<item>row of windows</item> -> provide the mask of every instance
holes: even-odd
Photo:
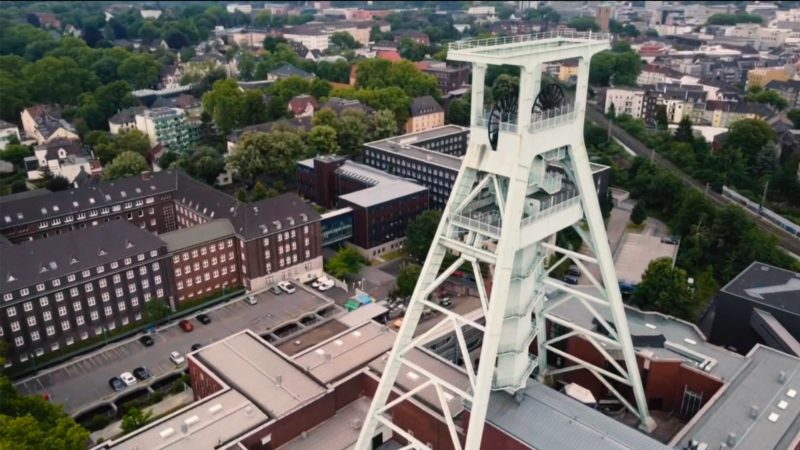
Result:
[[[103,334],[103,329],[110,332],[116,328],[116,322],[112,321],[103,326],[96,326],[93,332],[96,337]],[[30,339],[32,343],[38,342],[41,338],[40,331],[34,331],[30,333]],[[14,346],[21,347],[25,345],[25,341],[23,336],[18,336],[14,338]],[[49,326],[44,330],[48,337],[55,335],[56,331],[56,326]],[[50,351],[58,351],[60,347],[60,342],[52,342],[50,345]],[[67,346],[73,345],[76,339],[72,336],[67,336],[65,342]],[[89,331],[83,331],[79,333],[80,340],[85,340],[89,338]],[[122,327],[130,323],[129,317],[122,317],[120,321]],[[38,347],[35,351],[35,356],[42,356],[44,353],[44,349]],[[22,362],[27,361],[29,355],[23,353],[18,359]],[[134,316],[134,321],[138,321],[143,318],[142,313],[138,312]],[[67,321],[65,330],[69,330],[69,324]],[[93,314],[92,320],[97,320]],[[62,322],[62,328],[66,325]],[[83,325],[83,321],[78,325]],[[94,314],[98,313],[95,310]]]
[[[46,288],[46,283],[40,283],[35,286],[35,292],[43,292]],[[24,297],[30,295],[30,288],[24,288],[19,290],[19,296]],[[77,273],[66,276],[66,281],[71,283],[77,281]],[[89,277],[93,274],[91,270],[83,270],[80,275],[84,279]],[[51,281],[52,287],[59,287],[62,283],[61,279],[55,279]],[[101,274],[105,272],[105,266],[97,266],[95,269],[96,274]],[[9,301],[13,299],[13,293],[4,293],[4,301]],[[139,269],[140,276],[147,274],[147,267],[143,265]],[[111,270],[119,268],[119,262],[115,261],[110,263]],[[133,263],[133,259],[129,257],[124,259],[123,264],[128,265]],[[145,254],[138,254],[136,260],[140,262],[146,258]],[[151,266],[154,271],[159,270],[159,262],[154,262]],[[127,279],[133,279],[133,270],[127,271]],[[153,250],[149,253],[151,257],[155,257],[159,254],[157,250]],[[119,283],[119,276],[118,274],[114,276],[114,283]],[[105,286],[105,279],[101,279],[101,287]],[[77,292],[77,287],[70,290]],[[84,286],[91,286],[89,283]],[[85,292],[91,292],[89,289]]]
[[[216,269],[212,272],[207,272],[202,275],[197,275],[193,278],[189,277],[185,281],[178,281],[177,286],[178,290],[184,289],[184,286],[189,287],[193,286],[193,284],[199,284],[205,281],[210,281],[212,278],[215,279],[219,278],[221,276],[227,276],[230,270],[231,275],[236,272],[236,266],[237,265],[233,264],[228,267],[224,267],[220,270],[216,270]]]
[[[91,218],[100,216],[130,208],[143,206],[145,203],[149,204],[153,203],[154,198],[150,197],[145,200],[137,200],[134,202],[127,202],[123,204],[118,204],[111,207],[105,207],[97,209],[66,216],[62,218],[54,218],[47,221],[43,221],[39,223],[38,228],[41,229],[47,228],[50,226],[57,226],[63,223],[70,223],[76,220],[85,220],[87,216]],[[155,214],[154,208],[148,208],[148,214]],[[42,213],[47,215],[47,210],[42,207]],[[58,212],[58,206],[54,206],[53,211]],[[143,217],[143,211],[140,211],[140,217]],[[129,218],[132,216],[129,213]]]
[[[233,245],[233,239],[231,238],[224,242],[219,242],[216,244],[212,244],[188,251],[183,252],[182,254],[173,256],[173,262],[178,263],[182,260],[187,261],[191,255],[192,258],[196,258],[199,256],[204,256],[211,252],[222,251],[226,246],[230,249]],[[231,251],[229,258],[233,258],[233,255]]]
[[[231,250],[227,255],[223,253],[219,257],[215,256],[210,259],[205,259],[200,262],[195,262],[192,264],[187,264],[182,268],[177,266],[175,270],[175,274],[178,278],[184,274],[188,274],[192,272],[192,268],[195,272],[200,270],[201,264],[204,269],[210,267],[208,265],[215,266],[219,263],[223,263],[234,260],[234,254]]]

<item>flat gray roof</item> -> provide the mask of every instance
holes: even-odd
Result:
[[[323,383],[328,384],[363,367],[370,361],[391,349],[397,335],[384,326],[372,321],[368,321],[360,326],[350,329],[330,338],[294,357],[295,362],[300,366],[305,368],[309,373]]]
[[[759,344],[748,355],[748,360],[729,385],[723,387],[717,398],[708,403],[670,444],[679,449],[690,439],[707,444],[710,450],[725,447],[747,449],[786,449],[795,444],[800,434],[800,359]]]
[[[428,164],[434,164],[451,170],[458,171],[462,163],[462,159],[458,157],[444,154],[436,151],[424,149],[413,144],[401,144],[395,141],[389,140],[383,140],[366,144],[368,147],[389,152],[411,159],[422,161]]]
[[[566,395],[534,381],[529,381],[527,387],[521,391],[523,401],[517,402],[513,395],[503,392],[495,392],[491,395],[485,421],[533,448],[540,450],[582,449],[603,450],[668,450],[666,446],[648,436],[580,403]]]
[[[723,287],[720,291],[743,298],[755,303],[759,303],[796,314],[800,314],[800,273],[787,270],[759,262],[754,262]]]
[[[427,188],[410,182],[395,182],[388,184],[382,184],[344,195],[338,197],[340,199],[362,207],[368,207],[377,205],[389,201],[418,193],[427,192]]]
[[[235,231],[232,225],[228,219],[216,219],[205,223],[188,228],[180,229],[160,235],[161,239],[167,244],[167,248],[171,251],[179,250],[192,247],[229,236],[233,236]]]
[[[208,346],[196,352],[194,356],[226,383],[240,392],[274,418],[279,418],[298,407],[324,394],[327,390],[284,358],[270,344],[246,330]]]
[[[241,394],[233,390],[227,389],[219,394],[210,396],[183,409],[136,432],[118,440],[103,443],[99,448],[106,448],[118,450],[151,450],[174,449],[212,450],[222,443],[227,442],[269,420],[268,416]]]
[[[670,316],[655,312],[645,312],[626,305],[625,310],[631,335],[634,337],[634,347],[638,350],[648,350],[657,358],[676,360],[682,360],[685,364],[699,368],[726,380],[731,379],[746,360],[743,356],[718,346],[708,343],[705,336],[695,325]],[[556,315],[590,329],[594,327],[592,314],[576,300],[570,300],[559,305],[552,311]],[[651,340],[645,339],[637,340],[636,337],[654,337],[663,335],[666,340],[663,347],[645,346]],[[598,308],[597,312],[608,320],[612,317],[608,309]],[[595,288],[577,287],[582,291],[596,294]],[[557,300],[559,294],[552,293],[549,301]]]
[[[316,427],[306,431],[305,437],[299,436],[278,449],[283,450],[308,450],[331,449],[349,449],[356,443],[360,429],[353,426],[356,421],[363,421],[370,406],[370,398],[362,396],[336,412],[334,416]]]
[[[354,327],[367,321],[371,320],[389,311],[386,307],[378,303],[371,303],[360,307],[355,310],[337,318],[338,321],[349,327]]]
[[[416,348],[409,351],[406,355],[409,361],[445,380],[464,391],[467,392],[471,389],[468,377],[464,370],[447,362],[428,352]],[[402,392],[407,392],[426,382],[428,378],[407,365],[403,363],[395,383],[395,388],[399,388]],[[440,414],[443,414],[434,386],[428,386],[413,397]],[[457,416],[465,409],[459,396],[453,395],[448,398],[448,404],[452,418]],[[388,360],[388,353],[369,363],[369,368],[378,373],[382,374]]]

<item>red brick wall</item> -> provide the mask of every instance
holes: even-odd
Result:
[[[703,404],[709,400],[719,389],[723,385],[721,381],[705,373],[686,366],[676,361],[651,361],[645,392],[648,401],[661,399],[662,405],[661,409],[665,411],[678,410],[681,405],[685,388],[702,393]]]
[[[198,400],[206,397],[222,389],[222,385],[218,382],[192,359],[188,357],[188,367],[191,380],[194,397],[194,400]]]

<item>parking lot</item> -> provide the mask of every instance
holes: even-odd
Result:
[[[140,366],[146,366],[154,376],[150,381],[181,369],[175,366],[169,359],[169,353],[175,350],[185,355],[196,342],[204,345],[244,329],[251,329],[260,334],[282,330],[291,330],[300,331],[319,322],[322,318],[337,314],[340,310],[327,299],[304,289],[299,289],[293,294],[276,296],[268,292],[257,293],[257,305],[250,305],[239,299],[203,311],[211,317],[212,322],[205,326],[192,317],[193,331],[186,333],[175,323],[159,328],[152,336],[155,341],[154,346],[146,347],[138,341],[141,335],[113,344],[64,364],[60,365],[17,383],[17,387],[22,394],[49,395],[52,401],[63,404],[67,412],[76,413],[96,404],[111,400],[126,392],[114,393],[107,383],[110,378]],[[294,334],[286,331],[280,337],[273,335],[267,338],[274,341]]]

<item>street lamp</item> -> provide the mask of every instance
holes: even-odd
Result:
[[[35,372],[38,372],[37,358],[35,352],[29,352],[29,355],[31,358],[33,366]]]
[[[107,345],[108,343],[108,337],[107,333],[108,331],[106,326],[104,325],[103,324],[102,328],[104,340],[104,345]]]

